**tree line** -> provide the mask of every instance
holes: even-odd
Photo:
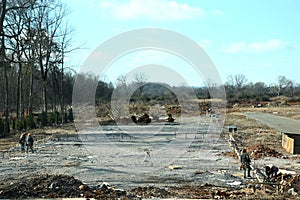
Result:
[[[21,129],[28,124],[32,129],[36,124],[34,117],[34,111],[41,111],[42,115],[39,117],[40,123],[48,124],[48,113],[49,105],[51,105],[52,113],[56,113],[60,109],[60,117],[56,116],[53,118],[61,118],[60,121],[65,123],[65,106],[71,103],[71,94],[74,75],[64,65],[65,54],[71,51],[70,47],[71,45],[70,35],[71,31],[66,22],[65,17],[68,13],[66,6],[58,0],[1,0],[0,5],[0,87],[1,95],[0,102],[1,114],[3,118],[3,124],[0,123],[0,134],[6,135],[10,132],[10,128],[17,126]]]
[[[195,94],[195,97],[199,99],[204,99],[219,98],[211,94],[220,92],[224,86],[226,96],[220,98],[227,101],[228,107],[236,103],[247,103],[258,104],[258,103],[271,101],[275,98],[283,97],[290,102],[300,102],[300,84],[284,76],[278,76],[275,82],[269,84],[262,82],[254,82],[249,81],[245,74],[234,74],[227,77],[227,81],[221,86],[211,82],[205,82],[203,87],[175,86],[171,87],[162,83],[147,83],[147,77],[137,74],[135,79],[131,83],[127,83],[126,76],[121,76],[117,79],[115,89],[118,90],[123,90],[127,94],[131,87],[137,88],[130,98],[131,103],[136,103],[141,102],[153,104],[158,103],[171,103],[178,104],[175,93],[189,97],[194,96],[191,94]],[[111,88],[112,91],[115,88]]]
[[[99,83],[96,92],[96,102],[99,109],[98,115],[102,117],[112,112],[110,109],[111,96],[113,92],[120,93],[119,97],[123,98],[130,94],[129,103],[135,107],[162,105],[180,105],[176,95],[179,94],[187,99],[193,97],[208,101],[200,101],[199,106],[200,109],[206,109],[210,107],[209,98],[219,98],[212,94],[222,90],[221,88],[225,89],[226,96],[222,97],[227,102],[227,107],[231,107],[235,104],[255,105],[267,103],[272,103],[277,98],[281,101],[283,98],[286,104],[287,101],[294,102],[300,102],[300,84],[291,80],[284,76],[280,76],[276,78],[276,82],[269,84],[262,82],[250,82],[244,74],[236,74],[228,76],[224,85],[217,85],[212,82],[207,83],[202,87],[172,86],[162,83],[151,83],[147,82],[147,78],[141,74],[137,74],[132,82],[129,83],[125,76],[120,76],[116,81],[115,86],[111,83]],[[123,109],[117,109],[118,112]],[[122,112],[119,116],[123,116]],[[282,104],[283,102],[278,102]]]
[[[261,102],[267,102],[277,97],[283,96],[290,101],[300,101],[300,84],[284,76],[279,76],[276,78],[276,82],[269,84],[262,82],[254,82],[249,81],[245,74],[235,74],[228,77],[227,76],[227,80],[224,85],[226,93],[226,97],[227,103],[230,106],[237,103],[248,103],[257,104]],[[203,99],[210,98],[209,93],[208,86],[200,88],[196,88],[197,97]]]

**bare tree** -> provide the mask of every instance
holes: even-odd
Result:
[[[21,1],[23,0],[16,1],[12,1],[2,0],[0,5],[0,67],[3,68],[4,74],[3,72],[5,83],[5,109],[4,130],[4,134],[8,134],[9,132],[9,119],[8,121],[9,115],[9,88],[8,73],[8,69],[10,66],[12,60],[7,57],[7,41],[9,41],[17,35],[20,34],[20,28],[16,29],[18,33],[10,31],[11,30],[15,28],[15,24],[8,20],[7,19],[8,15],[12,12],[16,10],[23,9],[27,9],[29,6],[29,1]]]
[[[33,28],[36,32],[37,55],[36,53],[42,84],[43,90],[42,94],[43,98],[43,109],[47,119],[48,107],[48,99],[47,95],[48,77],[50,69],[57,61],[58,63],[57,56],[60,52],[59,48],[59,44],[57,42],[58,38],[63,36],[60,31],[61,25],[62,27],[63,20],[66,15],[66,11],[65,6],[61,4],[54,0],[52,1],[44,1],[40,0],[38,4],[34,13],[34,19],[35,19],[32,23]]]
[[[256,82],[253,86],[254,94],[257,96],[262,96],[266,91],[266,86],[264,82]]]
[[[18,119],[20,115],[21,120],[24,121],[24,116],[23,81],[23,65],[26,64],[26,59],[24,55],[24,44],[23,46],[24,41],[25,31],[24,33],[25,27],[24,13],[28,12],[30,6],[32,6],[31,2],[27,1],[20,1],[15,4],[19,6],[18,9],[13,9],[8,12],[6,18],[6,25],[7,23],[6,32],[11,36],[7,43],[6,50],[9,54],[8,58],[10,62],[15,64],[18,66],[17,87],[16,110]]]
[[[295,82],[291,80],[290,79],[287,83],[287,89],[289,93],[289,96],[293,98],[294,96],[294,90]]]
[[[277,89],[277,95],[279,96],[281,94],[282,90],[284,87],[287,81],[287,78],[284,76],[281,76],[277,77],[277,84],[278,82],[277,87],[278,91]]]
[[[117,96],[122,95],[120,96],[127,94],[128,90],[128,88],[127,77],[124,75],[120,75],[117,79],[115,85],[116,83],[116,89],[115,91]]]
[[[141,83],[139,84],[144,84],[148,78],[147,77],[144,73],[135,73],[134,76],[134,82]]]
[[[60,106],[62,117],[62,123],[67,120],[65,118],[65,114],[64,89],[63,91],[64,85],[64,63],[65,55],[80,48],[81,47],[70,48],[71,44],[71,39],[69,38],[70,34],[74,31],[67,25],[66,25],[62,32],[61,49],[60,59],[61,69],[61,83],[60,102]]]
[[[238,74],[234,75],[230,75],[227,79],[228,79],[228,84],[233,86],[237,89],[239,90],[243,88],[242,87],[246,84],[248,80],[246,76],[243,74]]]
[[[6,0],[2,0],[1,4],[0,26],[0,35],[1,39],[0,54],[0,63],[1,69],[2,67],[4,71],[5,87],[5,111],[4,130],[4,134],[8,134],[9,132],[8,118],[9,114],[8,107],[8,80],[7,73],[8,63],[5,58],[6,58],[5,45],[5,35],[6,37],[4,30],[4,23],[7,11],[8,11],[7,5],[7,1]]]
[[[143,73],[135,73],[134,76],[134,81],[133,85],[135,89],[136,88],[138,91],[138,100],[141,100],[143,93],[143,86],[144,86],[147,79],[147,76]]]

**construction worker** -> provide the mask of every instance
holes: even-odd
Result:
[[[27,146],[26,151],[28,154],[29,147],[32,153],[34,152],[33,149],[33,145],[34,141],[32,136],[29,132],[27,136],[27,139],[26,143],[27,141],[26,146]]]
[[[246,170],[247,172],[247,177],[251,177],[250,175],[251,165],[250,167],[251,160],[248,153],[247,153],[246,149],[243,149],[242,152],[240,159],[242,168],[243,168],[244,172],[244,178],[246,178]]]
[[[268,179],[275,177],[276,179],[277,175],[278,171],[279,171],[278,167],[277,167],[273,165],[269,165],[265,166],[265,172],[267,176],[267,180]]]
[[[22,133],[19,140],[21,152],[24,153],[25,151],[26,136],[27,134],[26,133]]]

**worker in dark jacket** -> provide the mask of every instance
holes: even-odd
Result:
[[[267,180],[268,179],[275,177],[276,179],[277,175],[278,171],[279,171],[278,167],[277,167],[273,165],[271,165],[267,166],[269,165],[265,166],[265,171],[267,176]]]
[[[248,153],[247,153],[246,149],[243,149],[240,159],[242,168],[243,168],[244,172],[244,178],[246,178],[246,170],[247,172],[247,177],[251,177],[250,175],[251,165],[250,167],[251,160]]]
[[[29,132],[27,137],[27,141],[26,145],[27,145],[26,151],[28,154],[29,147],[32,153],[34,152],[33,149],[33,145],[34,141],[32,136]]]

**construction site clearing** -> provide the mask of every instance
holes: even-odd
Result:
[[[282,146],[281,132],[254,119],[244,113],[249,112],[258,112],[287,117],[291,119],[300,120],[300,107],[297,105],[286,107],[253,108],[247,107],[235,107],[227,111],[225,124],[221,135],[212,136],[204,140],[201,135],[197,135],[181,157],[174,159],[172,163],[153,171],[137,174],[121,170],[116,166],[111,167],[107,159],[105,163],[101,154],[110,154],[105,151],[95,154],[87,149],[80,137],[76,136],[75,126],[68,126],[37,130],[32,133],[36,140],[34,153],[20,153],[17,141],[17,136],[1,140],[0,169],[0,198],[4,199],[42,198],[123,199],[242,199],[295,199],[300,198],[300,155],[287,152]],[[240,151],[245,147],[252,161],[251,178],[244,178],[239,159]],[[114,133],[114,126],[108,126],[107,130],[114,134],[112,141],[126,149],[132,148],[133,140]],[[268,178],[265,171],[265,166],[278,166],[278,172],[276,176]],[[167,135],[163,140],[172,140],[173,135]],[[123,166],[130,166],[126,161],[130,157],[125,157]],[[208,115],[202,120],[211,120]],[[228,127],[237,127],[229,131]],[[147,142],[158,142],[151,139]],[[135,148],[140,148],[137,143]],[[185,120],[189,121],[189,116]]]

